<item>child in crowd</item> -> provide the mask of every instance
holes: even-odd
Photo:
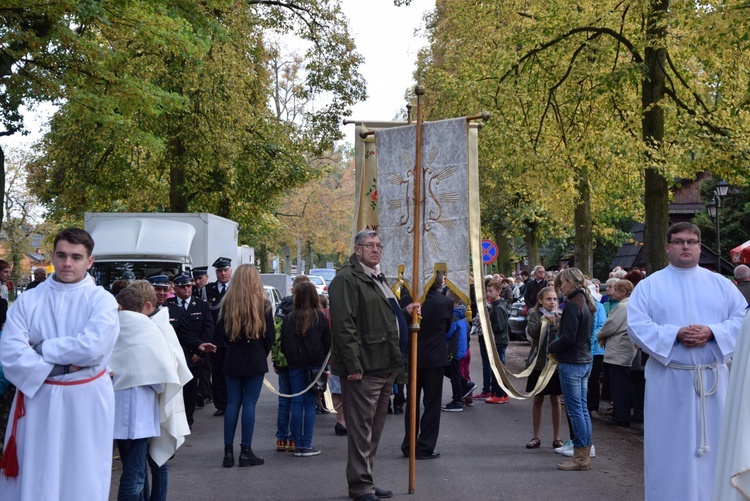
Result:
[[[490,304],[490,308],[489,315],[495,343],[501,362],[505,365],[505,353],[509,343],[508,322],[508,313],[506,303],[501,297],[502,291],[502,285],[495,281],[491,281],[487,286],[487,299]],[[492,374],[492,396],[486,399],[484,403],[493,404],[502,404],[509,403],[510,399],[505,392],[500,386],[494,374]]]
[[[152,305],[146,303],[143,295],[136,288],[128,287],[118,293],[120,332],[109,363],[111,369],[115,394],[115,429],[114,434],[120,453],[123,469],[119,486],[118,499],[142,499],[149,496],[144,491],[146,484],[146,467],[149,439],[160,436],[160,395],[165,394],[168,400],[180,396],[181,386],[173,356],[167,341],[157,326],[144,313],[153,309]]]
[[[465,357],[468,349],[469,333],[469,325],[466,319],[466,307],[463,301],[453,291],[449,290],[445,295],[453,301],[453,318],[451,326],[446,335],[449,354],[449,364],[446,369],[446,375],[451,379],[452,395],[452,401],[441,409],[447,412],[461,412],[463,408],[462,400],[470,395],[478,385],[461,376],[459,365],[461,360]]]

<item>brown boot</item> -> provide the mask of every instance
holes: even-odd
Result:
[[[590,461],[588,458],[588,453],[586,453],[586,463],[584,468],[582,464],[583,461],[582,456],[585,448],[579,447],[574,447],[574,458],[566,460],[558,464],[557,468],[561,470],[567,471],[590,470]]]
[[[581,448],[580,456],[578,458],[578,463],[581,471],[587,471],[591,469],[590,452],[591,446],[588,446]]]

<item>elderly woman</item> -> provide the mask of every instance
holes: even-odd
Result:
[[[618,303],[597,335],[600,345],[605,346],[604,362],[608,369],[611,396],[613,401],[613,410],[612,419],[607,424],[623,426],[631,426],[631,399],[630,368],[636,353],[636,349],[629,337],[627,331],[627,306],[629,297],[633,290],[633,285],[629,280],[623,279],[613,285],[613,297]]]

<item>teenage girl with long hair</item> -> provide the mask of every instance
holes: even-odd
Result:
[[[241,433],[239,467],[264,464],[263,458],[254,455],[251,448],[255,419],[255,409],[262,385],[264,375],[268,370],[267,358],[274,341],[275,333],[273,314],[270,303],[264,292],[260,275],[252,265],[240,265],[233,274],[230,286],[222,300],[216,330],[216,337],[224,340],[226,351],[224,366],[227,390],[227,405],[224,418],[224,436],[225,450],[223,466],[230,467],[234,465],[233,444],[235,433],[241,410]]]

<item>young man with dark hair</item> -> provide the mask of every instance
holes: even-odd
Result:
[[[56,235],[52,259],[56,272],[36,288],[34,293],[21,295],[10,309],[0,344],[0,359],[5,375],[18,389],[8,425],[5,453],[0,464],[0,499],[108,499],[111,475],[114,416],[114,395],[112,383],[106,375],[106,368],[119,332],[116,300],[110,293],[96,285],[87,272],[93,263],[93,240],[83,229],[69,228]]]

